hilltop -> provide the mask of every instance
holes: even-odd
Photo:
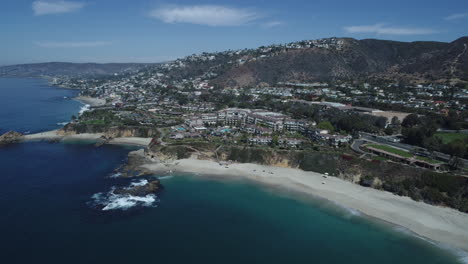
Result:
[[[123,73],[134,72],[155,64],[131,63],[108,63],[104,64],[92,63],[80,63],[58,62],[50,62],[46,63],[26,64],[13,65],[0,67],[0,77],[54,77],[58,76],[79,77],[98,76],[115,74],[116,73]]]
[[[405,42],[371,39],[358,40],[350,38],[329,38],[317,40],[309,40],[280,45],[263,46],[256,49],[249,49],[192,55],[165,65],[166,74],[174,78],[185,79],[196,78],[211,79],[212,83],[221,87],[236,87],[255,86],[263,83],[271,85],[281,82],[351,81],[364,80],[410,82],[468,82],[468,37],[464,37],[449,43],[428,41]]]

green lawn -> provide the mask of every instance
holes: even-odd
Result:
[[[404,157],[409,158],[413,157],[413,155],[411,153],[398,149],[388,146],[384,145],[374,144],[369,144],[368,146],[391,153]]]
[[[440,138],[444,144],[446,144],[459,139],[463,140],[468,139],[468,134],[460,133],[446,133],[441,132],[437,133],[433,136]]]
[[[388,159],[384,157],[378,156],[374,157],[372,157],[373,160],[382,161],[388,161]]]
[[[87,121],[82,121],[82,123],[89,125],[106,125],[106,122],[103,120],[85,120]]]
[[[434,164],[443,163],[443,162],[429,158],[425,157],[417,156],[415,158],[418,160],[424,161],[428,163]]]

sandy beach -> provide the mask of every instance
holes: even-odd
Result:
[[[106,100],[92,97],[86,96],[78,96],[74,98],[74,99],[81,102],[85,104],[87,104],[91,106],[101,106],[106,104]]]
[[[240,178],[252,180],[260,183],[323,198],[346,207],[354,209],[368,216],[380,219],[406,228],[418,235],[425,238],[468,251],[468,215],[453,209],[434,206],[413,200],[407,197],[402,197],[386,192],[364,187],[333,177],[328,177],[322,174],[295,169],[272,167],[253,164],[236,164],[222,165],[213,161],[189,159],[184,159],[166,163],[150,163],[143,165],[144,169],[157,173],[166,173],[170,170],[174,173],[187,173],[213,176],[218,177]]]
[[[145,147],[149,145],[152,139],[153,138],[149,138],[131,137],[123,137],[119,138],[115,138],[109,141],[108,144],[127,145],[143,146]]]
[[[104,134],[100,133],[88,133],[72,135],[62,135],[57,132],[60,130],[54,130],[52,131],[43,132],[35,134],[25,135],[24,134],[23,141],[60,141],[64,142],[69,141],[88,141],[105,142],[106,144],[125,145],[131,145],[145,147],[151,142],[151,138],[127,137],[109,139],[107,142],[102,138]]]

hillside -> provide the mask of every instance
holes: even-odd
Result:
[[[198,78],[211,80],[212,84],[222,87],[237,87],[254,86],[260,84],[274,85],[280,82],[307,82],[340,80],[345,81],[373,81],[408,82],[434,82],[439,83],[468,81],[468,36],[449,43],[428,41],[410,42],[402,42],[372,39],[359,40],[348,38],[332,38],[294,42],[289,44],[264,46],[256,49],[249,49],[192,55],[175,61],[165,67],[165,74],[174,79],[183,79]]]
[[[228,69],[213,81],[217,84],[223,86],[239,87],[258,84],[262,82],[273,84],[280,82],[298,82],[369,79],[446,82],[449,78],[453,81],[463,80],[468,82],[468,54],[467,50],[468,36],[450,43],[432,42],[413,42],[409,43],[370,39],[363,40],[347,39],[342,39],[344,43],[342,49],[326,49],[318,47],[285,50],[277,54],[248,62],[241,65],[237,65]]]
[[[25,64],[6,66],[0,67],[0,77],[29,77],[52,76],[68,76],[72,77],[83,76],[91,76],[108,75],[116,73],[133,72],[140,70],[152,64],[124,63],[110,63],[106,64],[88,63],[77,63],[55,62],[48,63]]]

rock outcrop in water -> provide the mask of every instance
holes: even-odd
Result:
[[[0,136],[0,145],[15,143],[16,143],[22,140],[24,135],[15,131],[10,131]]]
[[[120,195],[142,196],[145,196],[151,194],[155,194],[161,190],[162,186],[159,180],[155,179],[151,179],[153,180],[146,180],[144,181],[140,184],[134,184],[129,187],[121,188],[115,190],[114,193]]]

